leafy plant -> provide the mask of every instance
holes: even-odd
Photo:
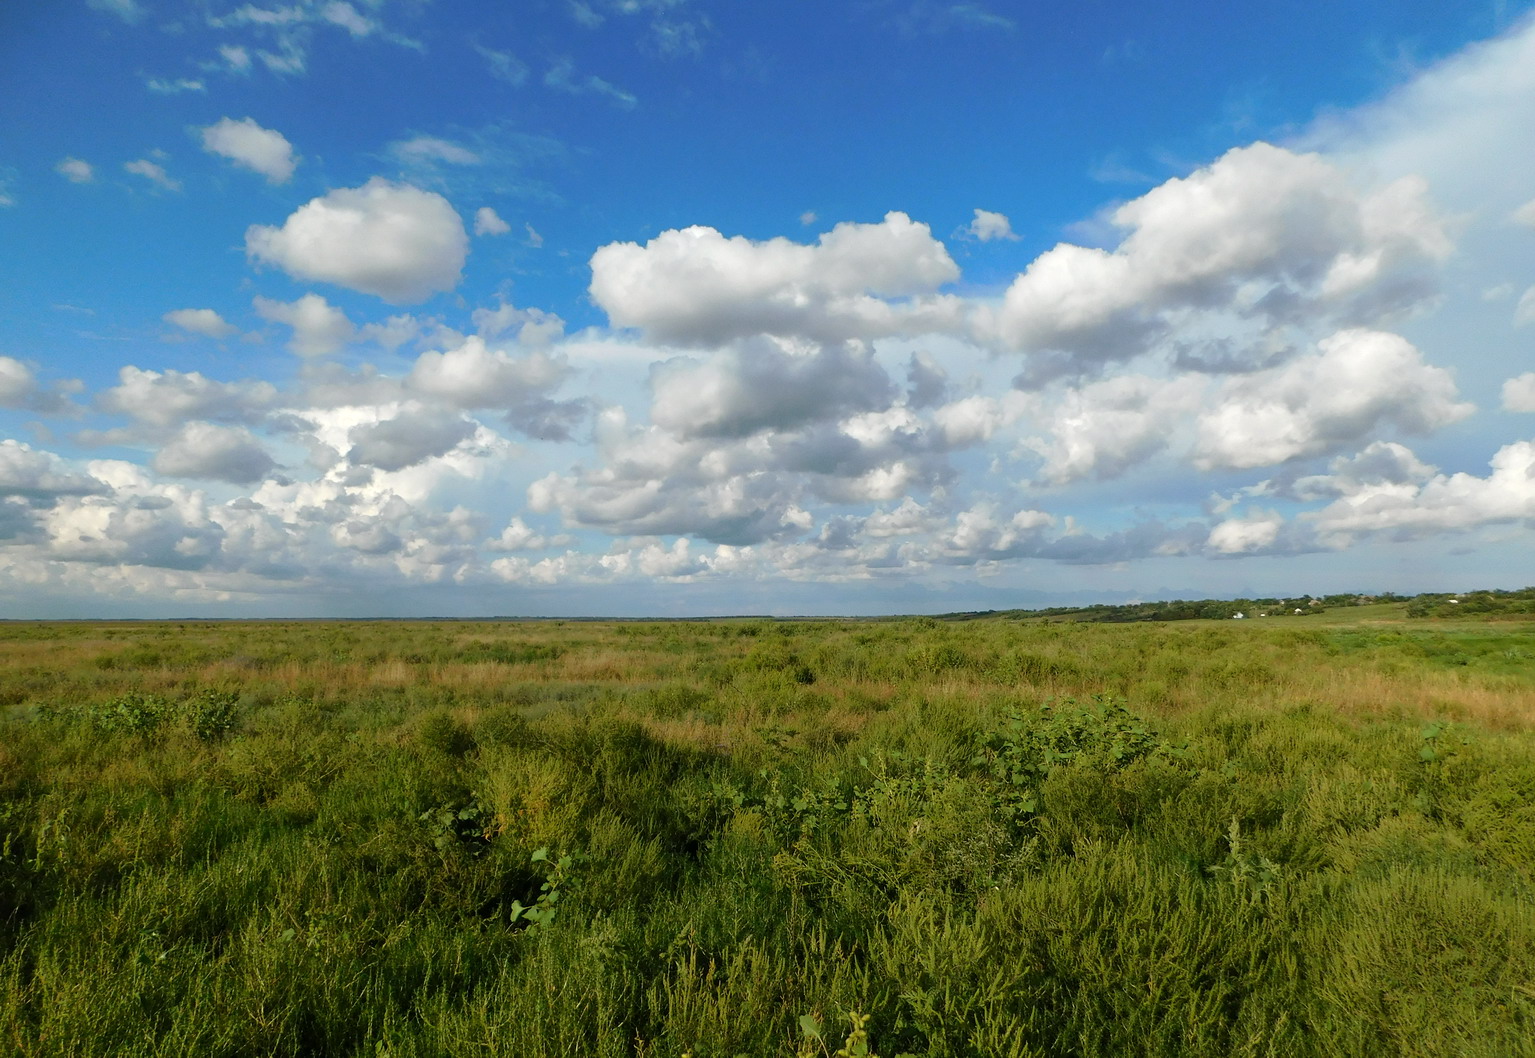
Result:
[[[1229,851],[1222,863],[1207,868],[1211,874],[1228,882],[1235,890],[1254,901],[1265,900],[1279,883],[1281,878],[1280,867],[1266,857],[1245,847],[1240,831],[1240,822],[1233,817],[1226,836]]]
[[[1096,694],[1088,705],[1069,698],[1041,705],[1033,716],[1012,713],[997,729],[979,735],[971,765],[1000,782],[1017,789],[1020,810],[1030,813],[1038,811],[1037,794],[1040,786],[1053,770],[1084,759],[1113,771],[1150,756],[1181,759],[1187,746],[1160,737],[1143,718],[1130,711],[1123,701]]]
[[[89,711],[90,722],[95,729],[104,733],[147,734],[157,729],[170,712],[170,706],[165,700],[153,695],[146,695],[136,692],[127,692],[96,706]]]
[[[514,924],[520,920],[526,922],[529,932],[549,929],[552,925],[560,908],[561,901],[571,883],[570,873],[578,858],[568,853],[552,860],[548,847],[541,847],[530,855],[530,863],[543,870],[544,879],[539,888],[539,896],[533,905],[524,905],[519,899],[513,902],[508,920]]]
[[[444,805],[422,812],[417,819],[426,826],[436,848],[444,854],[456,848],[476,857],[485,855],[491,844],[493,814],[476,799],[460,806]]]
[[[238,697],[230,692],[209,688],[203,690],[185,703],[183,707],[184,718],[188,728],[195,737],[206,742],[216,741],[233,731],[237,725]]]
[[[830,1050],[831,1044],[825,1037],[826,1028],[815,1014],[800,1015],[798,1022],[804,1038],[797,1053],[797,1058],[821,1058],[828,1055],[832,1058],[877,1058],[869,1039],[867,1024],[871,1020],[869,1015],[850,1011],[845,1014],[850,1024],[843,1044],[835,1051]]]

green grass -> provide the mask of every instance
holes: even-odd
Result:
[[[0,1050],[19,1055],[633,1055],[646,1057],[831,1054],[858,1013],[877,1055],[1509,1056],[1535,1052],[1535,624],[1519,620],[1411,619],[1393,602],[1280,621],[1089,624],[1033,619],[649,623],[584,622],[12,624],[0,626]],[[807,1014],[824,1025],[824,1046],[804,1034]]]

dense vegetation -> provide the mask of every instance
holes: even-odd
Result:
[[[1518,621],[1406,620],[1401,602],[1276,621],[1098,624],[1022,618],[944,622],[12,624],[0,627],[0,1044],[18,1055],[784,1055],[876,1052],[880,1055],[1518,1055],[1535,1050],[1535,625]]]
[[[1244,598],[1156,601],[1119,604],[1096,604],[1032,610],[992,611],[947,615],[948,620],[1002,617],[1021,619],[1051,618],[1083,622],[1115,623],[1226,619],[1231,618],[1277,618],[1318,615],[1339,607],[1374,607],[1383,603],[1407,603],[1403,612],[1408,617],[1464,617],[1474,615],[1535,615],[1535,586],[1516,590],[1484,589],[1462,593],[1427,593],[1415,596],[1339,594]]]
[[[1535,587],[1516,590],[1480,590],[1458,594],[1428,594],[1417,596],[1407,605],[1406,615],[1416,617],[1438,617],[1461,618],[1474,615],[1535,615]]]

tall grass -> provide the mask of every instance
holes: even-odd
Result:
[[[1526,623],[1433,625],[1393,621],[1091,626],[1009,620],[934,622],[36,624],[0,626],[0,1048],[19,1055],[633,1055],[653,1058],[830,1053],[857,1013],[879,1055],[1521,1055],[1535,1050],[1535,637]],[[806,1015],[825,1025],[825,1046],[806,1036]]]

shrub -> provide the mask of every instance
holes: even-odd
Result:
[[[183,713],[188,729],[198,739],[207,742],[216,741],[233,731],[237,725],[238,697],[230,692],[212,689],[205,689],[183,704]]]

